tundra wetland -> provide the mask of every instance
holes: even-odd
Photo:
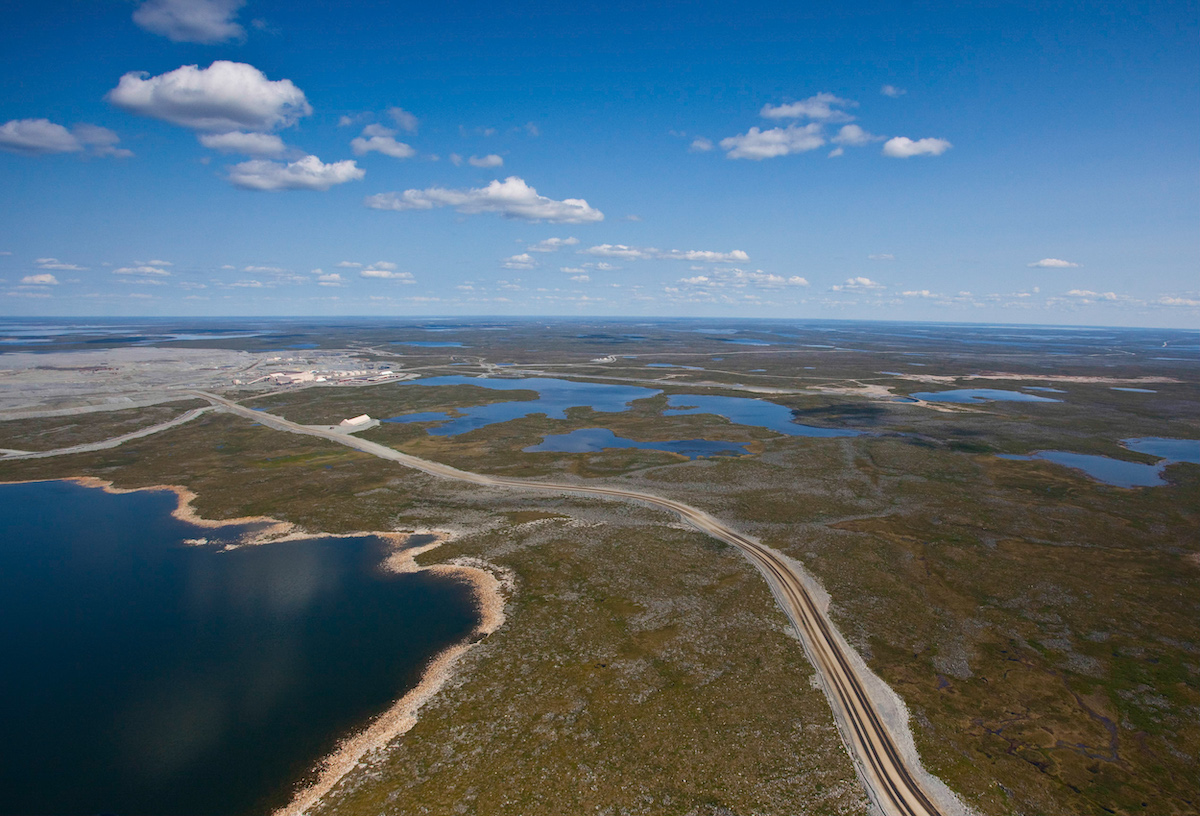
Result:
[[[489,476],[617,488],[688,503],[802,564],[829,592],[829,616],[851,646],[906,705],[915,746],[925,767],[978,813],[1195,813],[1200,806],[1200,465],[1166,465],[1163,486],[1123,490],[1049,462],[1000,459],[1055,449],[1154,464],[1158,458],[1121,447],[1130,437],[1200,438],[1200,364],[1156,359],[1164,342],[1195,348],[1196,333],[1105,330],[1103,341],[1042,329],[1037,337],[990,344],[986,326],[914,334],[892,325],[743,322],[732,335],[701,331],[688,323],[464,322],[431,336],[420,324],[290,327],[288,342],[416,376],[538,376],[643,386],[658,393],[615,413],[572,407],[561,420],[535,414],[450,436],[428,433],[437,423],[382,423],[356,436],[434,462]],[[114,448],[38,459],[0,459],[0,479],[11,481],[91,476],[128,488],[175,484],[195,493],[194,508],[205,519],[268,516],[316,533],[448,529],[455,537],[416,558],[424,565],[467,559],[511,573],[502,626],[464,654],[446,685],[424,705],[413,728],[362,759],[310,813],[625,813],[666,814],[867,813],[870,806],[816,675],[766,583],[741,553],[652,507],[458,482],[415,471],[322,438],[285,433],[220,408]],[[535,391],[388,382],[285,386],[232,384],[212,393],[296,423],[327,426],[364,413],[376,419],[535,398]],[[35,451],[89,443],[162,423],[202,405],[180,373],[178,401],[71,416],[0,418],[0,448]],[[672,396],[761,398],[790,409],[797,423],[864,433],[839,439],[786,436],[710,414],[664,413]],[[707,439],[746,447],[748,455],[694,459],[662,451],[525,452],[545,438],[589,427],[639,441]],[[1057,401],[935,403],[911,394],[977,387],[1030,393]],[[182,344],[266,359],[275,342],[269,332]],[[463,347],[398,345],[432,337]]]

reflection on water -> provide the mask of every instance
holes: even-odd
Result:
[[[546,436],[540,444],[523,448],[527,452],[553,451],[558,452],[590,452],[608,449],[626,449],[630,448],[656,450],[684,455],[691,459],[703,456],[732,455],[743,455],[749,452],[745,445],[729,442],[698,439],[643,442],[616,436],[611,430],[603,428],[586,428],[563,434]]]
[[[422,574],[389,575],[377,567],[388,548],[379,538],[311,539],[224,550],[222,542],[187,545],[184,541],[237,536],[242,530],[201,528],[173,519],[174,494],[160,491],[115,495],[65,482],[0,485],[0,650],[6,665],[0,673],[0,712],[9,738],[0,742],[0,805],[6,813],[238,814],[267,812],[287,801],[291,786],[344,737],[404,694],[432,654],[467,635],[478,621],[463,586]]]
[[[935,392],[916,392],[910,395],[917,399],[931,402],[970,403],[993,401],[1028,402],[1059,402],[1059,400],[1016,391],[997,389],[980,388],[976,389],[958,389]]]

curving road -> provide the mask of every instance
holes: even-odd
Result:
[[[535,481],[473,473],[406,454],[389,447],[324,428],[302,425],[268,413],[254,410],[208,392],[190,392],[242,416],[278,430],[328,439],[349,447],[436,476],[455,479],[481,485],[553,492],[637,502],[672,512],[702,532],[738,548],[765,577],[781,607],[803,639],[808,656],[823,679],[832,707],[870,798],[886,816],[941,816],[948,811],[935,803],[906,756],[901,752],[834,629],[807,589],[802,578],[783,555],[748,538],[707,513],[682,502],[632,490]]]

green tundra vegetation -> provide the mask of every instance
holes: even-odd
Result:
[[[1011,379],[924,383],[880,373],[900,365],[877,354],[821,350],[739,353],[715,344],[659,345],[662,360],[709,367],[703,372],[592,364],[563,339],[495,353],[556,376],[656,379],[665,393],[614,414],[572,408],[564,421],[533,415],[449,438],[430,435],[425,424],[385,424],[362,435],[406,452],[483,473],[615,484],[687,501],[800,560],[830,591],[832,618],[867,662],[907,703],[921,759],[980,813],[1196,813],[1200,806],[1200,465],[1170,465],[1164,486],[1123,490],[1046,462],[1004,460],[994,454],[1053,449],[1154,461],[1119,447],[1119,439],[1142,436],[1200,438],[1200,383],[1177,372],[1151,395],[1114,391],[1104,382],[1045,383],[1033,375],[1134,378],[1146,373],[1135,364],[928,353],[922,373],[949,377],[999,370]],[[126,487],[176,483],[195,491],[197,511],[210,519],[262,514],[326,532],[445,527],[460,535],[418,559],[427,565],[469,555],[515,572],[503,627],[467,655],[451,683],[423,710],[417,727],[349,776],[320,807],[321,813],[862,813],[867,806],[812,670],[762,580],[737,553],[646,507],[458,484],[416,473],[329,442],[277,432],[225,413],[210,413],[186,425],[109,450],[52,459],[0,462],[3,480],[93,475]],[[352,389],[310,388],[271,395],[227,394],[300,423],[329,424],[362,413],[382,417],[533,397],[531,392],[390,384]],[[719,384],[787,389],[771,396],[804,423],[869,431],[859,438],[787,438],[710,415],[662,416],[667,393],[751,395]],[[600,426],[637,440],[704,438],[749,444],[748,456],[694,460],[653,450],[525,454],[547,434]],[[1052,385],[1070,390],[1063,402],[931,406],[867,398],[860,388],[874,383],[906,393],[944,388]],[[97,414],[87,432],[100,438],[168,419],[138,408],[139,415]],[[429,374],[472,373],[442,354],[419,357]],[[77,444],[66,430],[44,447]],[[652,338],[632,342],[639,354],[656,350]]]

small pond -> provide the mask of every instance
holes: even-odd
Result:
[[[1065,451],[1037,451],[1029,455],[999,455],[1005,459],[1022,461],[1043,460],[1079,470],[1094,480],[1114,486],[1131,488],[1140,487],[1160,486],[1167,483],[1161,474],[1167,465],[1178,462],[1200,463],[1200,440],[1148,437],[1120,440],[1123,446],[1133,451],[1160,457],[1160,461],[1153,464],[1128,461],[1105,456],[1074,453]]]
[[[669,406],[663,415],[710,414],[721,416],[736,424],[760,427],[793,436],[830,438],[860,436],[863,432],[855,430],[818,427],[795,423],[791,409],[778,404],[759,399],[717,396],[675,394],[668,397]]]

